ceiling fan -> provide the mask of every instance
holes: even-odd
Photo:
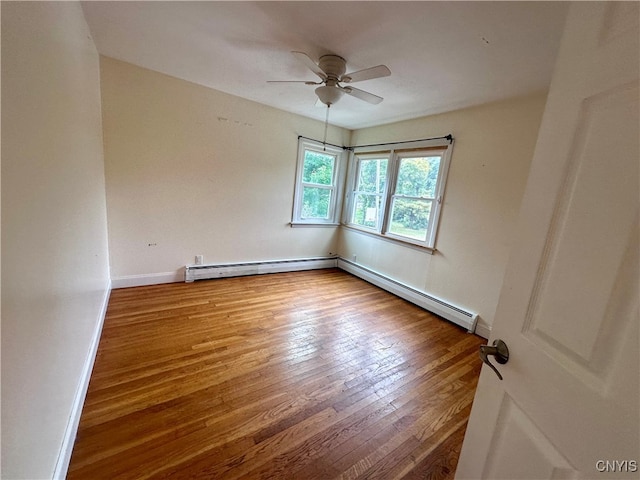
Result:
[[[346,60],[338,55],[328,54],[320,57],[318,63],[314,62],[305,52],[294,51],[290,52],[322,80],[318,82],[289,80],[281,81],[269,81],[269,83],[304,83],[308,85],[322,85],[314,90],[319,100],[328,107],[337,102],[345,93],[354,97],[372,104],[379,104],[384,98],[348,85],[343,86],[342,83],[346,84],[388,76],[392,73],[386,65],[380,65],[346,74]]]

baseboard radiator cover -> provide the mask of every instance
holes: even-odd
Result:
[[[191,282],[199,280],[265,274],[320,269],[333,268],[337,267],[337,257],[321,257],[319,258],[312,258],[266,261],[239,263],[196,265],[187,265],[185,268],[185,282]]]
[[[415,289],[402,283],[392,279],[382,274],[345,259],[339,258],[337,263],[339,268],[402,298],[422,308],[438,315],[454,323],[467,329],[468,332],[474,333],[477,324],[478,314],[469,312],[446,301]]]

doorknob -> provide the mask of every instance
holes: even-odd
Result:
[[[495,366],[491,363],[488,357],[490,356],[494,356],[496,361],[500,364],[507,364],[509,357],[509,351],[505,342],[499,339],[493,340],[493,346],[485,345],[480,346],[479,355],[483,362],[489,366],[496,374],[500,380],[504,380],[502,376]]]

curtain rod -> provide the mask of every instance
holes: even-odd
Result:
[[[435,137],[413,140],[392,142],[375,144],[364,145],[350,146],[351,147],[342,146],[320,141],[312,138],[299,135],[298,139],[302,138],[308,140],[320,143],[324,145],[329,145],[334,147],[352,151],[357,148],[362,148],[379,146],[383,146],[403,144],[419,142],[433,140],[445,139],[451,144],[453,141],[453,137],[451,133],[445,136]]]
[[[347,148],[351,150],[358,148],[362,148],[380,146],[394,145],[412,143],[433,140],[445,139],[449,141],[450,145],[453,141],[453,137],[450,133],[449,135],[439,137],[435,137],[413,140],[403,141],[383,143],[376,144],[362,145],[352,146]]]
[[[348,150],[352,147],[349,147],[337,145],[331,143],[325,142],[312,138],[300,135],[299,134],[298,139],[302,138],[303,139],[309,140],[325,145],[334,146],[332,147],[340,148],[344,150]]]

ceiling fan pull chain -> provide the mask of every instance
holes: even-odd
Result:
[[[328,104],[327,107],[326,113],[324,130],[323,143],[323,151],[326,151],[326,143],[327,133],[328,121],[330,104]]]

